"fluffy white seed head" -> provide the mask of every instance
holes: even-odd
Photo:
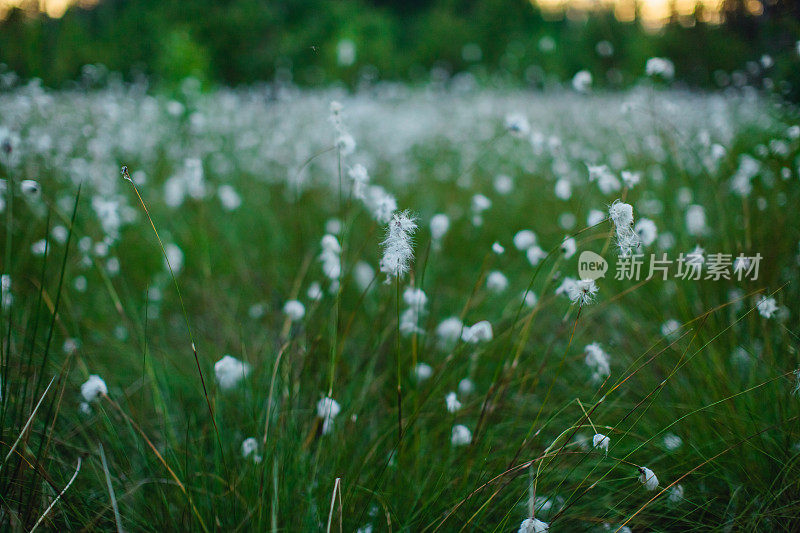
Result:
[[[567,288],[567,293],[572,303],[582,306],[590,304],[594,301],[598,289],[594,280],[590,279],[583,279],[575,282]]]
[[[284,314],[292,321],[296,321],[300,320],[304,317],[305,313],[305,307],[300,301],[296,300],[289,300],[284,304],[283,309]]]
[[[387,229],[387,235],[382,244],[384,248],[384,253],[380,263],[380,270],[387,275],[387,283],[393,278],[401,279],[410,269],[411,262],[413,258],[413,236],[417,228],[414,217],[407,211],[403,211],[392,216]]]
[[[451,440],[451,444],[454,446],[461,446],[470,444],[472,437],[471,431],[465,426],[460,424],[456,424],[452,429]]]
[[[249,375],[251,368],[249,364],[238,360],[230,355],[225,354],[214,366],[215,378],[222,390],[227,390],[236,386],[241,380]]]
[[[638,480],[645,486],[646,490],[651,491],[655,490],[658,486],[659,483],[657,478],[653,471],[646,467],[640,467],[639,470],[640,474]]]
[[[87,403],[94,401],[99,396],[102,394],[107,394],[108,390],[105,381],[99,376],[93,373],[81,386],[81,395]]]
[[[593,440],[593,446],[594,448],[603,450],[607,455],[610,439],[608,436],[599,433],[594,435]]]
[[[461,402],[457,398],[456,392],[449,392],[445,398],[445,402],[448,413],[455,413],[460,410],[462,406]]]
[[[493,336],[493,330],[490,322],[483,320],[469,327],[464,327],[462,334],[462,340],[467,343],[475,344],[492,340]]]
[[[518,533],[544,533],[549,531],[549,524],[535,518],[529,518],[522,521],[518,530]]]

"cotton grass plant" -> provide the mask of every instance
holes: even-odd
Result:
[[[279,88],[272,106],[258,88],[196,93],[188,85],[171,97],[149,94],[136,85],[113,85],[100,90],[49,92],[31,83],[0,95],[3,188],[2,357],[0,361],[1,529],[169,530],[558,531],[788,530],[799,514],[797,369],[798,231],[791,207],[800,203],[798,114],[748,93],[704,96],[645,88],[625,93],[590,95],[591,77],[579,75],[573,93],[533,95],[499,89],[459,93],[380,86],[365,94]],[[613,268],[597,280],[579,277],[576,263],[586,249],[612,262],[637,253],[695,254],[707,263],[712,253],[762,253],[758,280],[743,280],[615,279]],[[662,76],[668,71],[657,61],[650,70]]]

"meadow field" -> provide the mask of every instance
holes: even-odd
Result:
[[[567,531],[797,531],[800,526],[800,329],[800,115],[795,107],[745,88],[716,93],[683,92],[646,79],[627,92],[592,92],[577,78],[569,88],[540,92],[480,86],[467,77],[415,86],[382,82],[355,92],[274,84],[208,91],[188,79],[172,93],[114,81],[102,88],[46,89],[33,82],[0,92],[0,242],[2,246],[2,358],[0,362],[0,529],[14,531]]]

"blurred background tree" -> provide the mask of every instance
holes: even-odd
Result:
[[[700,88],[749,83],[798,99],[800,95],[800,8],[797,1],[761,0],[724,0],[716,13],[698,3],[692,13],[678,13],[672,1],[672,13],[656,27],[641,16],[642,3],[628,20],[610,8],[583,11],[568,2],[561,11],[544,10],[526,0],[289,0],[274,2],[259,0],[102,0],[94,4],[72,3],[58,19],[39,11],[42,3],[32,0],[0,0],[0,62],[23,78],[40,78],[46,85],[57,86],[79,79],[84,65],[100,64],[130,79],[144,73],[159,85],[173,85],[190,75],[205,84],[222,83],[233,85],[275,79],[306,85],[322,85],[340,80],[351,86],[376,79],[421,81],[432,75],[469,73],[477,79],[542,86],[553,80],[566,81],[579,70],[590,70],[597,86],[625,86],[641,76],[649,57],[667,57],[675,63],[677,81]]]

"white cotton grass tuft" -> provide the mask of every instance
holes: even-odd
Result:
[[[461,446],[470,444],[472,439],[472,433],[466,426],[459,424],[453,426],[451,436],[451,444],[454,446]]]
[[[505,248],[498,242],[494,242],[492,246],[492,250],[495,254],[500,255],[501,255],[505,252]]]
[[[408,210],[393,215],[388,225],[386,238],[382,243],[384,251],[380,264],[380,270],[387,275],[387,284],[392,278],[401,279],[410,269],[410,265],[413,258],[413,236],[417,228],[415,219]]]
[[[576,240],[572,237],[566,236],[561,245],[560,249],[565,259],[569,259],[576,253],[577,249],[577,245]]]
[[[634,248],[638,248],[640,241],[639,236],[634,229],[634,224],[633,209],[632,205],[623,202],[619,200],[615,200],[609,208],[609,216],[615,228],[617,245],[621,256],[627,256],[631,254]]]
[[[708,229],[706,221],[706,216],[704,207],[700,205],[694,204],[687,207],[685,218],[686,220],[686,226],[688,234],[694,236],[701,236],[707,233]]]
[[[504,124],[507,131],[513,136],[519,138],[527,136],[530,132],[530,125],[528,119],[523,115],[519,113],[509,113],[505,118]]]
[[[589,305],[594,302],[598,288],[594,280],[590,279],[584,279],[573,282],[567,289],[567,293],[572,303],[581,306]]]
[[[257,453],[258,448],[258,444],[257,440],[253,436],[245,439],[242,443],[241,448],[242,457],[246,459],[252,457],[253,463],[260,463],[262,460],[262,456]]]
[[[305,307],[300,301],[296,300],[288,300],[283,307],[283,311],[286,316],[293,322],[301,320],[305,314]]]
[[[426,312],[427,297],[424,291],[418,288],[408,287],[403,294],[403,299],[408,308],[401,314],[400,321],[400,330],[403,335],[420,334],[425,332],[418,326],[420,316]]]
[[[29,179],[25,179],[20,182],[19,188],[23,195],[30,198],[34,198],[38,197],[41,192],[41,188],[38,182],[34,180]]]
[[[448,412],[452,414],[456,413],[460,410],[462,406],[461,402],[457,398],[457,394],[454,392],[449,392],[445,397],[445,404]]]
[[[428,364],[423,362],[419,362],[414,369],[414,373],[417,381],[421,382],[426,380],[430,378],[433,374],[433,368]]]
[[[472,222],[474,226],[478,227],[483,225],[483,213],[491,207],[492,203],[489,198],[482,194],[477,194],[472,197],[471,207],[472,215]]]
[[[673,451],[677,449],[682,446],[683,442],[681,438],[677,434],[669,433],[664,435],[663,439],[664,447],[669,451]]]
[[[522,521],[518,530],[518,533],[544,533],[549,531],[549,524],[538,519],[534,518],[529,518]]]
[[[490,322],[485,320],[476,323],[469,327],[464,327],[461,336],[463,341],[470,344],[475,344],[492,340],[493,336],[493,330]]]
[[[215,377],[221,389],[228,390],[233,388],[244,378],[248,376],[251,370],[251,366],[247,363],[239,360],[227,354],[214,364]]]
[[[667,500],[670,504],[676,504],[683,500],[685,491],[683,485],[677,484],[670,488],[669,493]]]
[[[533,231],[526,229],[518,231],[513,238],[513,243],[516,248],[521,251],[527,251],[528,249],[536,244],[537,240],[536,234]]]
[[[779,309],[774,298],[770,297],[763,296],[757,303],[757,310],[761,316],[768,319],[772,317],[774,313]]]
[[[640,474],[638,479],[641,484],[643,484],[646,490],[651,491],[656,490],[659,484],[657,477],[653,471],[646,467],[640,467],[639,470]]]
[[[587,70],[581,70],[576,73],[572,79],[571,84],[574,90],[581,93],[586,93],[590,90],[593,80],[591,73]]]
[[[99,375],[93,374],[81,385],[81,394],[85,402],[89,403],[97,399],[101,395],[107,394],[108,390],[105,382]]]
[[[441,246],[441,241],[450,228],[450,220],[447,215],[440,213],[435,215],[431,218],[430,227],[432,242],[435,249],[439,249]]]
[[[322,431],[323,435],[328,434],[333,430],[334,419],[337,417],[341,410],[341,406],[337,401],[330,397],[324,397],[318,401],[316,407],[317,413],[317,417],[323,420]]]
[[[490,292],[496,293],[500,293],[506,290],[509,283],[507,278],[502,272],[498,271],[491,271],[487,276],[486,284],[487,288]]]
[[[610,442],[610,438],[603,434],[598,433],[593,436],[592,444],[594,448],[603,450],[607,455]]]
[[[469,378],[464,378],[459,381],[458,388],[458,392],[464,395],[468,395],[475,391],[475,385],[473,381]]]
[[[651,220],[646,218],[642,218],[635,223],[634,230],[638,237],[639,241],[643,246],[647,247],[653,244],[658,237],[658,232],[656,224]]]
[[[362,164],[356,164],[347,172],[352,182],[352,193],[353,197],[362,201],[366,199],[367,187],[370,178],[367,170]]]
[[[464,328],[462,321],[457,317],[448,317],[439,324],[436,329],[436,334],[440,348],[447,349],[452,348],[462,335],[462,331]]]
[[[602,348],[599,343],[591,343],[584,348],[585,357],[584,361],[593,373],[592,376],[592,380],[596,382],[603,380],[610,375],[610,357]]]
[[[333,234],[325,234],[321,240],[321,245],[322,251],[318,259],[322,264],[322,268],[324,275],[332,281],[338,280],[341,275],[341,266],[340,255],[342,250],[338,240]]]

